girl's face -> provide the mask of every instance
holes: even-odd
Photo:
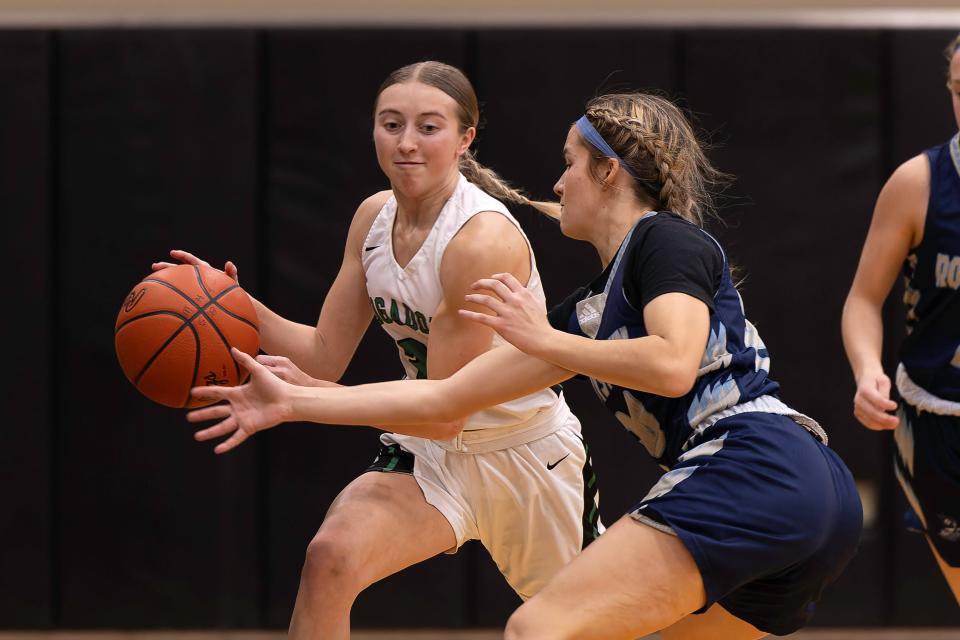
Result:
[[[951,93],[953,109],[958,129],[960,129],[960,51],[957,51],[952,58],[949,70],[949,75],[948,88]]]
[[[443,187],[457,173],[460,156],[467,150],[475,135],[475,129],[471,127],[461,134],[457,105],[453,98],[437,88],[418,82],[406,82],[389,86],[380,95],[375,109],[374,140],[379,165],[393,187],[409,197],[423,196]]]
[[[574,126],[569,129],[563,152],[565,169],[554,187],[554,192],[560,197],[561,211],[560,223],[563,234],[571,238],[582,240],[589,240],[590,234],[597,222],[597,214],[601,201],[602,188],[590,173],[591,154]]]

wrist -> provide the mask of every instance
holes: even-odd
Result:
[[[562,337],[560,332],[549,326],[546,330],[536,332],[534,338],[530,343],[527,349],[524,350],[527,354],[540,359],[552,362],[551,355],[556,349]]]
[[[285,383],[280,401],[280,409],[283,420],[289,422],[304,421],[304,417],[309,411],[307,407],[310,398],[309,387],[294,385]]]
[[[859,386],[863,380],[874,379],[885,375],[882,364],[878,361],[863,364],[855,370],[854,375],[855,381]]]

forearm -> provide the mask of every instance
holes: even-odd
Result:
[[[291,321],[277,314],[255,299],[254,304],[257,314],[261,340],[261,348],[265,353],[287,357],[299,368],[314,378],[321,380],[337,381],[342,375],[347,363],[340,362],[341,358],[329,353],[316,327]]]
[[[871,301],[860,296],[852,295],[847,298],[842,315],[842,336],[845,349],[855,380],[859,380],[865,371],[874,371],[882,369],[881,361],[883,337],[883,325],[880,307]]]
[[[680,354],[662,337],[654,335],[624,340],[595,340],[552,329],[541,341],[535,353],[531,354],[559,367],[616,385],[667,397],[679,397],[688,392],[696,379],[696,366],[683,366]]]
[[[394,381],[352,386],[294,387],[289,391],[290,420],[345,425],[368,425],[413,426],[427,422],[452,422],[467,415],[444,402],[439,387],[444,381],[432,380],[399,380]]]
[[[457,421],[487,407],[511,400],[551,386],[571,377],[571,373],[525,354],[510,346],[503,346],[481,355],[452,376],[442,380],[406,380],[337,388],[295,387],[290,389],[291,420],[350,425],[428,426]]]
[[[456,436],[462,429],[463,420],[457,420],[445,422],[440,420],[434,415],[427,421],[409,425],[390,425],[380,420],[369,425],[382,430],[433,439],[448,439]],[[348,387],[337,383],[312,378],[303,382],[301,386],[316,388],[323,388],[344,389]]]

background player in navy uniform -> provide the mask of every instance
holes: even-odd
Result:
[[[466,300],[487,308],[484,313],[464,310],[459,313],[493,329],[511,343],[479,357],[446,380],[399,382],[340,389],[306,389],[287,385],[254,360],[235,351],[237,359],[253,372],[252,383],[232,389],[196,389],[197,396],[229,400],[229,404],[192,411],[190,420],[224,419],[196,435],[200,440],[232,434],[220,447],[233,448],[257,430],[294,418],[348,424],[373,420],[402,423],[453,419],[492,403],[582,374],[590,379],[602,401],[668,471],[641,501],[510,618],[507,639],[633,638],[662,629],[663,638],[745,639],[793,632],[807,621],[823,588],[833,581],[854,554],[862,524],[861,506],[848,470],[828,447],[820,425],[777,399],[778,385],[769,378],[769,355],[754,327],[746,319],[722,249],[699,225],[710,204],[709,186],[716,176],[683,114],[669,101],[640,93],[597,97],[569,133],[563,152],[567,167],[554,189],[561,197],[560,223],[564,234],[594,244],[605,270],[550,312],[507,273],[480,280]]]
[[[323,303],[316,328],[288,321],[256,301],[265,361],[277,375],[298,384],[322,384],[304,373],[329,381],[340,377],[373,318],[397,344],[400,359],[409,378],[443,378],[501,341],[493,330],[457,315],[473,282],[495,270],[508,270],[523,280],[533,296],[543,301],[542,286],[527,238],[503,204],[489,194],[515,201],[527,201],[473,159],[469,151],[479,117],[477,99],[467,78],[456,68],[437,62],[422,62],[398,69],[382,84],[375,104],[374,139],[379,163],[392,189],[372,195],[360,205],[349,230],[342,266]],[[531,596],[600,533],[595,487],[578,421],[561,398],[546,385],[476,412],[460,423],[431,421],[405,425],[381,436],[382,450],[369,471],[351,482],[334,501],[308,549],[290,629],[291,638],[347,639],[350,608],[359,592],[379,579],[442,552],[453,552],[469,539],[480,539],[514,590],[524,599]],[[202,261],[186,252],[173,252],[173,257],[194,264]],[[546,464],[565,456],[565,463],[552,470]],[[236,267],[228,262],[225,271],[236,278]]]
[[[860,261],[843,313],[843,339],[857,384],[853,413],[867,429],[893,430],[897,449],[894,469],[912,508],[920,520],[937,561],[956,598],[960,601],[960,394],[960,182],[960,137],[959,133],[946,142],[908,160],[893,173],[879,195]],[[890,413],[899,406],[890,397],[891,383],[881,364],[882,334],[882,306],[901,268],[904,275],[907,336],[900,350],[895,382],[902,401],[896,415]],[[949,62],[947,86],[951,96],[956,122],[960,129],[960,35],[945,50]]]

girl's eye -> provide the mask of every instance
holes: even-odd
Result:
[[[385,122],[383,125],[385,129],[389,131],[393,131],[398,130],[400,126],[399,123],[393,122]]]
[[[440,129],[436,125],[430,124],[425,124],[420,128],[426,133],[433,133]]]

